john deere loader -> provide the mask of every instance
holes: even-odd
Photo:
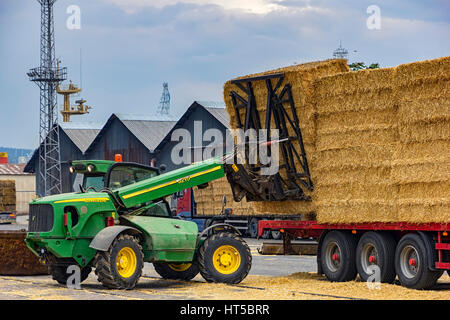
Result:
[[[173,171],[161,174],[157,168],[130,163],[107,161],[74,161],[70,168],[71,172],[84,173],[84,179],[79,192],[42,197],[30,203],[29,229],[25,241],[28,247],[48,266],[53,279],[65,285],[70,274],[66,273],[69,266],[76,265],[81,268],[81,281],[85,280],[93,269],[100,282],[107,288],[120,289],[133,289],[138,282],[145,262],[153,263],[156,271],[164,278],[190,280],[200,273],[207,282],[240,283],[247,275],[251,267],[252,257],[248,246],[241,237],[238,230],[226,224],[216,224],[199,233],[196,223],[172,217],[169,206],[164,197],[194,186],[203,186],[212,180],[223,177],[227,172],[231,175],[239,172],[239,167],[224,164],[217,158],[201,162]]]

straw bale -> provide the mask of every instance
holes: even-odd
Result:
[[[357,94],[357,92],[380,91],[386,91],[383,89],[391,89],[393,86],[393,80],[395,73],[393,69],[387,68],[383,68],[379,69],[373,69],[363,70],[356,72],[352,72],[344,73],[333,76],[333,75],[316,80],[314,85],[316,89],[315,93],[317,97],[322,98],[334,96],[344,96],[350,94]]]
[[[396,113],[396,106],[392,106],[389,108],[381,109],[369,109],[362,112],[360,110],[342,111],[330,113],[321,113],[317,118],[317,131],[325,129],[330,130],[339,130],[342,128],[357,126],[380,125],[397,125],[397,118],[392,116]]]
[[[450,116],[446,119],[442,119],[435,121],[431,122],[427,122],[401,123],[399,125],[399,134],[400,142],[404,143],[413,142],[427,142],[435,140],[450,140]]]
[[[355,91],[340,95],[336,95],[332,93],[326,96],[315,95],[317,113],[320,115],[332,113],[352,111],[381,110],[392,108],[395,102],[392,98],[394,94],[392,88],[380,88],[382,89],[377,89],[362,91]],[[332,78],[339,79],[339,75]],[[358,115],[359,118],[362,115]]]
[[[357,169],[364,168],[371,168],[382,167],[388,165],[392,157],[393,152],[395,148],[394,144],[385,145],[367,144],[367,145],[320,151],[316,152],[317,159],[315,162],[315,169],[318,170],[329,169],[333,168],[337,170],[341,170],[345,168],[353,168]],[[340,139],[337,135],[335,139]],[[316,177],[320,180],[320,176]]]
[[[417,99],[411,98],[407,100],[400,101],[399,106],[399,119],[401,119],[401,123],[408,124],[419,122],[438,122],[439,120],[443,120],[448,122],[450,117],[450,93],[448,96],[424,98]]]
[[[450,79],[450,56],[436,59],[416,62],[407,64],[403,64],[396,67],[396,76],[395,80],[398,85],[409,85],[413,82],[423,82],[428,80],[437,78],[442,79]]]
[[[442,181],[446,181],[450,180],[450,158],[434,158],[412,159],[397,159],[392,162],[391,180],[395,183],[425,182]]]
[[[317,218],[318,222],[323,223],[355,223],[380,222],[391,222],[397,220],[397,205],[395,201],[390,201],[375,199],[365,200],[367,199],[353,199],[349,200],[323,200],[315,202]]]
[[[342,127],[339,129],[332,129],[318,130],[316,146],[316,151],[320,151],[353,147],[360,147],[368,144],[373,145],[384,145],[391,144],[397,138],[397,127],[392,125],[379,124],[377,125],[346,127]]]
[[[424,223],[450,223],[450,201],[448,197],[447,198],[425,199],[403,199],[399,200],[398,209],[398,219],[401,221],[417,223],[417,222]]]

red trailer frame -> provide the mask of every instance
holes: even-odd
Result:
[[[350,231],[354,234],[362,234],[368,231],[382,231],[391,232],[398,239],[404,235],[410,233],[424,232],[431,233],[436,236],[437,240],[433,249],[437,251],[438,258],[435,262],[434,268],[441,270],[450,270],[450,261],[444,261],[444,251],[450,251],[450,236],[449,238],[450,223],[438,223],[416,224],[403,222],[393,223],[364,223],[342,224],[323,224],[316,221],[284,220],[260,220],[258,227],[258,238],[264,233],[264,230],[280,230],[283,235],[285,252],[289,251],[290,239],[294,237],[320,239],[324,233],[334,230],[345,230]]]

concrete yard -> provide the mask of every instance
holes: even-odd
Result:
[[[236,299],[245,300],[282,300],[341,299],[345,300],[362,299],[405,299],[450,300],[450,277],[444,274],[433,289],[426,291],[410,290],[397,285],[381,284],[380,288],[369,288],[365,282],[355,281],[343,283],[330,283],[323,277],[316,274],[317,269],[315,256],[264,256],[259,254],[257,250],[262,244],[262,240],[246,239],[251,249],[253,257],[252,268],[247,278],[241,283],[237,285],[231,285],[207,283],[199,275],[190,282],[161,279],[149,262],[145,264],[142,278],[134,290],[110,290],[101,286],[93,272],[89,275],[88,279],[81,284],[81,290],[67,288],[52,280],[50,276],[0,276],[0,300],[27,300],[31,299],[70,300],[108,300],[112,299],[137,300],[147,299],[156,300],[160,299],[165,300],[194,299],[207,300],[211,299],[232,300]],[[13,228],[22,228],[18,225],[1,225],[0,229]],[[19,217],[19,223],[25,218]]]

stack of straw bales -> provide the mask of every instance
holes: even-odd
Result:
[[[333,60],[304,64],[271,71],[251,76],[280,72],[285,72],[285,82],[290,83],[301,128],[315,191],[305,193],[312,196],[313,201],[257,202],[246,203],[246,210],[252,214],[302,214],[314,212],[318,221],[324,223],[402,222],[426,223],[431,222],[450,223],[450,56],[438,59],[418,62],[390,68],[349,72],[345,60]],[[231,200],[233,193],[224,178],[216,191],[213,183],[203,199],[216,202],[215,212],[220,211],[221,198],[224,193]],[[264,124],[267,94],[264,80],[253,84],[261,122]],[[229,81],[224,85],[224,95],[231,126],[236,129],[235,111],[229,95],[232,89],[245,96],[238,88]],[[214,196],[214,192],[220,192],[220,196]]]
[[[230,185],[226,177],[209,182],[209,186],[203,189],[194,188],[194,195],[197,206],[197,215],[218,215],[222,209],[222,199],[225,194],[227,201],[225,208],[233,208],[233,215],[255,215],[254,210],[250,202],[247,202],[245,198],[240,202],[234,202]]]
[[[315,147],[315,107],[312,99],[313,91],[313,82],[320,77],[350,71],[345,59],[338,59],[301,64],[237,78],[239,79],[282,72],[285,74],[283,84],[287,83],[291,84],[294,102],[299,116],[301,115],[300,125],[307,156],[314,153]],[[211,215],[211,212],[220,212],[222,195],[227,195],[227,207],[233,208],[233,214],[242,215],[280,214],[285,215],[310,214],[314,211],[313,202],[307,202],[290,201],[280,202],[247,202],[243,200],[239,203],[233,201],[232,191],[227,181],[225,177],[219,182],[213,181],[208,188],[200,190],[195,188],[194,193],[197,204],[197,214],[202,215]],[[267,92],[265,81],[252,82],[261,123],[264,124],[265,119]],[[237,86],[228,81],[224,86],[224,98],[230,119],[230,124],[233,129],[237,128],[236,114],[229,94],[233,90],[242,96],[247,97]],[[241,109],[241,119],[244,119],[244,109]],[[293,117],[288,110],[289,116]],[[273,122],[271,128],[275,127]],[[308,191],[304,193],[311,195]],[[282,176],[285,174],[280,172]]]
[[[16,207],[16,194],[15,181],[13,180],[4,180],[0,181],[0,211],[15,211]]]
[[[316,81],[314,100],[316,102],[317,122],[316,150],[312,160],[313,177],[316,187],[313,197],[316,208],[317,219],[321,222],[335,223],[376,221],[387,222],[395,218],[396,206],[394,195],[396,188],[390,179],[392,158],[397,139],[397,108],[394,97],[395,93],[394,83],[395,69],[376,69],[347,73],[323,78]]]
[[[313,196],[318,221],[329,223],[385,222],[395,222],[399,221],[419,223],[434,222],[450,222],[449,201],[450,197],[449,182],[450,163],[449,134],[449,99],[450,57],[402,65],[395,68],[359,71],[319,79],[315,83],[315,99],[317,114],[317,142],[312,164],[316,189]]]
[[[394,152],[392,172],[392,181],[396,184],[398,192],[398,217],[399,221],[418,222],[450,222],[450,57],[402,65],[396,68],[396,82],[398,93],[398,113],[399,137],[397,147]]]

